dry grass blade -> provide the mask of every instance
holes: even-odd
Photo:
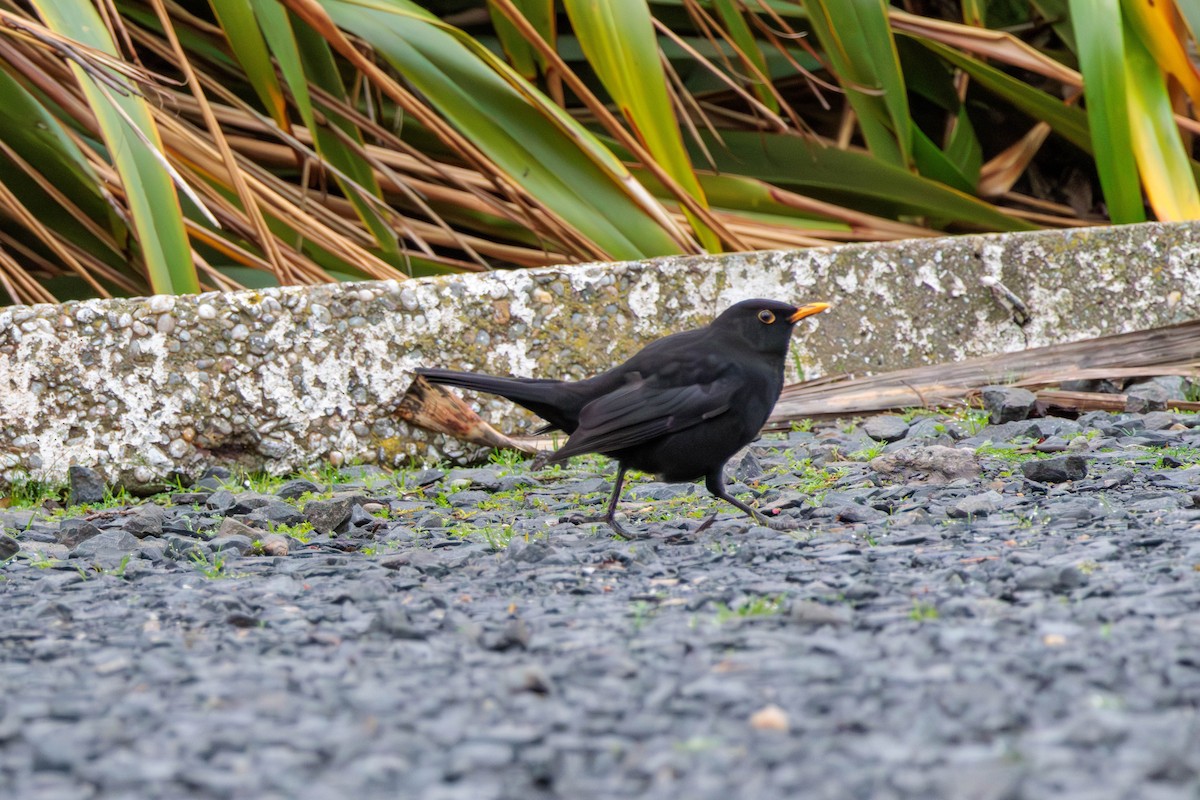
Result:
[[[1082,77],[1080,73],[1061,64],[1007,32],[979,28],[959,23],[922,17],[893,8],[888,11],[892,25],[896,30],[903,31],[927,38],[969,53],[974,53],[1036,73],[1069,86],[1082,86]]]
[[[977,388],[992,384],[1050,385],[1066,380],[1103,377],[1193,374],[1200,372],[1200,319],[1176,325],[964,360],[959,362],[906,369],[831,383],[820,381],[786,386],[768,424],[776,428],[797,419],[846,416],[914,407],[936,407],[960,404]]]

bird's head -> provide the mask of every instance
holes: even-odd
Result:
[[[757,351],[784,355],[787,351],[793,326],[801,319],[824,311],[830,307],[828,303],[817,302],[798,307],[778,301],[763,299],[751,299],[737,303],[727,309],[712,322],[712,327],[736,331]]]

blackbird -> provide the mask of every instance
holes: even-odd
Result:
[[[602,374],[578,382],[544,379],[504,377],[440,369],[417,370],[429,381],[499,395],[527,408],[550,423],[543,430],[559,429],[570,435],[565,444],[548,459],[552,464],[583,453],[599,453],[616,459],[619,466],[605,515],[586,521],[602,521],[624,536],[630,535],[614,518],[626,471],[631,468],[658,475],[663,481],[680,482],[704,478],[708,491],[769,526],[767,517],[726,492],[723,467],[731,456],[758,436],[781,392],[790,337],[796,321],[828,309],[827,303],[813,303],[799,307],[772,300],[752,299],[731,306],[706,327],[675,334],[654,341],[624,363]]]

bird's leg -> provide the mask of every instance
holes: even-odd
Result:
[[[725,488],[724,464],[705,477],[705,484],[708,491],[716,497],[726,501],[749,515],[759,524],[776,529],[786,529],[792,521],[788,520],[775,520],[768,517],[757,510],[730,495]],[[697,528],[697,533],[706,529],[715,521],[717,515],[715,513]]]
[[[638,538],[638,535],[626,529],[615,520],[615,515],[623,484],[624,478],[627,468],[623,465],[619,465],[618,471],[614,481],[614,486],[604,516],[583,517],[574,515],[570,518],[571,523],[580,524],[594,522],[603,522],[607,524],[617,533],[626,538]]]

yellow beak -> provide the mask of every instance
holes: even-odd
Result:
[[[788,317],[789,323],[795,323],[804,318],[824,311],[831,307],[829,303],[818,302],[805,305],[797,309],[793,314]]]

